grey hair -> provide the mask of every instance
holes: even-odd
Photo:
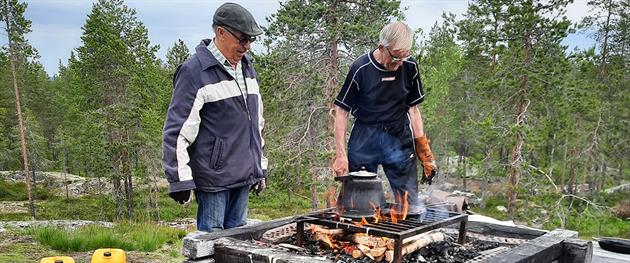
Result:
[[[412,44],[413,32],[411,28],[406,24],[400,21],[396,21],[390,23],[383,28],[380,32],[379,39],[379,45],[386,47],[390,47],[394,49],[407,50],[411,49]]]

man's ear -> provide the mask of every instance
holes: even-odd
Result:
[[[222,27],[220,26],[215,29],[215,33],[216,37],[220,37],[223,38],[225,34],[225,29]]]

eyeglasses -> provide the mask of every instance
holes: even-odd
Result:
[[[396,62],[405,61],[409,59],[410,57],[410,55],[409,55],[405,57],[401,57],[403,58],[399,57],[393,56],[389,49],[388,48],[384,48],[386,49],[388,53],[391,58],[392,62]]]
[[[256,36],[250,36],[243,34],[243,36],[242,37],[238,37],[236,34],[226,27],[222,27],[238,40],[240,45],[246,45],[247,43],[251,43],[255,41],[256,40]]]

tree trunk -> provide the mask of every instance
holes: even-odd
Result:
[[[129,144],[128,131],[126,128],[123,128],[123,135],[127,143],[120,145],[120,152],[122,164],[122,173],[125,179],[125,190],[127,205],[127,215],[128,219],[133,219],[133,187],[132,176],[129,153],[126,148]]]
[[[520,167],[522,160],[522,147],[524,143],[524,134],[520,127],[525,124],[525,119],[528,106],[529,106],[528,93],[529,78],[528,71],[531,61],[532,51],[531,40],[528,32],[524,37],[524,44],[523,74],[522,76],[517,104],[516,125],[518,128],[515,135],[515,144],[512,151],[512,157],[510,165],[510,174],[508,179],[509,183],[508,196],[508,214],[513,220],[516,207],[517,196],[520,173]]]
[[[606,60],[608,53],[608,40],[610,28],[610,20],[612,12],[610,6],[607,6],[607,11],[608,11],[604,29],[604,37],[602,45],[602,51],[600,65],[599,70],[599,74],[600,80],[604,80],[605,72]]]
[[[570,168],[569,176],[568,189],[568,193],[573,194],[575,193],[574,189],[576,189],[574,187],[576,175],[576,165],[577,151],[575,145],[572,150],[572,158]]]
[[[67,177],[67,152],[65,148],[64,142],[64,138],[62,136],[61,141],[61,150],[63,154],[63,169],[64,173],[63,177],[65,190],[66,198],[66,200],[69,200],[69,193]]]
[[[565,182],[566,174],[567,157],[568,151],[568,138],[565,138],[564,146],[564,150],[563,157],[561,175],[560,186],[563,193],[566,191],[564,191],[566,180]]]
[[[489,161],[491,156],[491,152],[490,147],[486,146],[485,153],[485,157],[483,161],[483,173],[481,191],[481,201],[480,206],[481,208],[485,208],[486,204],[485,200],[486,194],[488,190],[489,180],[488,173],[490,172],[490,168]]]
[[[8,35],[9,59],[11,70],[13,87],[15,96],[16,109],[17,115],[22,157],[23,171],[27,187],[27,191],[29,206],[29,212],[31,216],[31,220],[35,220],[35,212],[31,180],[29,171],[29,167],[27,145],[25,137],[25,129],[22,116],[19,90],[17,82],[16,63],[16,58],[15,58],[13,45],[11,37],[11,26],[9,22],[12,16],[12,4],[7,0],[6,5],[5,21],[6,27],[5,29]]]

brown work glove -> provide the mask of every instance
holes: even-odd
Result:
[[[423,178],[421,179],[421,183],[427,183],[430,185],[437,171],[437,167],[432,153],[429,144],[429,140],[425,135],[420,137],[414,138],[415,143],[415,147],[417,156],[423,167]]]

